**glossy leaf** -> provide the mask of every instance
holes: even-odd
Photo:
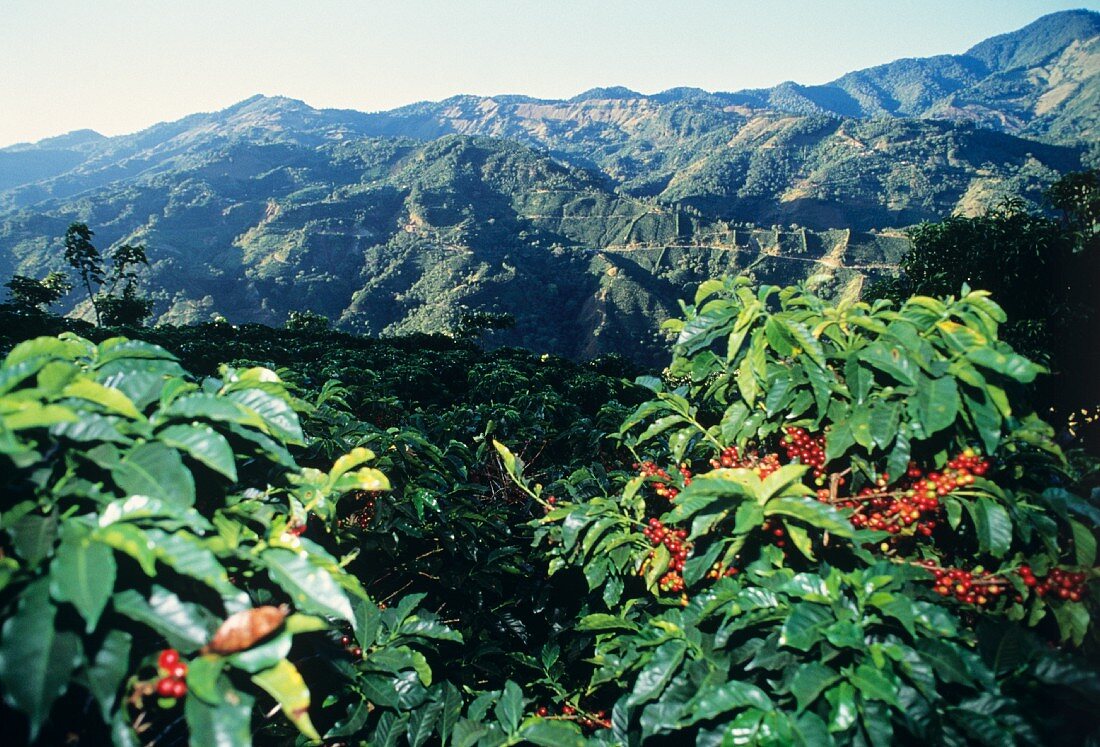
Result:
[[[233,451],[225,437],[208,425],[195,424],[191,425],[172,425],[156,433],[158,440],[175,449],[186,452],[190,456],[233,481],[237,481],[237,472]]]
[[[520,733],[524,740],[533,744],[543,747],[579,747],[587,743],[580,730],[575,724],[569,722],[545,720],[539,719],[524,726]]]
[[[508,679],[493,712],[508,734],[516,733],[523,711],[523,693],[517,684]]]
[[[253,698],[246,693],[226,687],[220,695],[219,702],[212,704],[195,697],[186,697],[184,711],[189,732],[189,744],[193,747],[246,747],[252,744],[251,718]]]
[[[79,378],[64,388],[61,394],[65,397],[72,397],[87,400],[100,406],[108,412],[118,414],[130,419],[138,419],[143,417],[128,397],[119,390],[105,386],[99,383],[86,378]]]
[[[177,451],[156,441],[137,446],[123,458],[121,462],[113,471],[114,480],[127,495],[146,495],[186,507],[193,506],[195,499],[194,479],[183,463]]]
[[[643,704],[657,698],[674,675],[684,659],[688,646],[682,641],[674,640],[663,644],[655,650],[649,662],[638,676],[628,702],[631,705]]]
[[[112,551],[109,547],[93,540],[87,531],[82,528],[78,530],[65,530],[54,561],[50,568],[50,590],[55,599],[72,603],[85,620],[87,633],[93,632],[114,589],[117,568]]]
[[[983,550],[987,551],[998,557],[1003,557],[1009,550],[1012,540],[1012,521],[1007,511],[1001,506],[988,498],[983,497],[966,505],[973,518],[979,542]]]
[[[57,610],[50,600],[46,582],[41,580],[32,584],[23,592],[16,613],[6,621],[0,631],[0,683],[3,687],[5,702],[25,714],[30,721],[30,737],[33,741],[46,719],[55,700],[66,691],[71,674],[79,664],[82,656],[81,638],[71,632],[55,629]]]
[[[160,586],[154,586],[147,600],[136,590],[125,590],[115,594],[112,603],[116,611],[134,620],[145,624],[167,639],[170,645],[185,652],[195,651],[205,644],[217,623],[217,619],[211,612],[195,604],[182,601],[176,594]]]
[[[735,710],[750,708],[761,711],[771,711],[774,706],[767,694],[753,684],[732,680],[700,692],[694,699],[689,723],[711,719]]]
[[[298,607],[309,612],[337,617],[347,621],[355,627],[357,622],[347,595],[327,571],[313,565],[307,557],[282,548],[271,548],[262,553],[261,558],[267,567],[272,579],[288,594]]]
[[[109,721],[123,682],[131,668],[130,657],[133,639],[129,633],[114,628],[108,632],[94,657],[87,665],[87,678],[88,688],[99,704],[104,721]]]

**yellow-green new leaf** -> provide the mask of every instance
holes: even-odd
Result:
[[[310,704],[310,692],[302,676],[292,663],[284,659],[272,667],[252,677],[253,682],[264,690],[277,701],[288,718],[299,730],[302,734],[312,741],[318,742],[322,740],[312,723],[308,711]]]
[[[390,491],[390,483],[382,472],[373,468],[363,467],[355,471],[344,474],[333,483],[333,489],[339,492],[343,492],[355,490],[374,491]]]
[[[334,481],[349,471],[362,464],[375,458],[375,454],[369,449],[361,447],[357,447],[337,459],[329,472],[330,480]]]
[[[57,424],[78,421],[77,415],[69,408],[58,405],[43,405],[37,402],[9,402],[0,416],[5,429],[13,431],[34,428],[46,427]]]
[[[120,391],[106,386],[86,378],[80,378],[67,385],[62,392],[62,396],[81,399],[95,403],[109,411],[135,420],[143,418],[141,414],[130,399]]]

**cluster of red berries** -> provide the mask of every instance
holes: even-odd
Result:
[[[678,571],[669,571],[660,578],[659,583],[659,588],[664,592],[673,593],[682,592],[685,587],[685,581]]]
[[[907,527],[916,525],[914,532],[930,537],[936,525],[935,518],[920,521],[926,512],[938,512],[939,502],[935,495],[930,498],[913,490],[901,489],[894,491],[887,490],[889,475],[884,473],[873,486],[862,488],[855,497],[837,502],[838,507],[854,509],[850,521],[856,528],[867,528],[897,534]]]
[[[665,527],[661,521],[656,518],[650,518],[647,527],[643,530],[643,534],[650,543],[656,547],[663,544],[670,555],[669,570],[660,578],[658,585],[661,591],[673,593],[684,591],[685,583],[681,574],[688,556],[691,550],[691,544],[686,542],[687,536],[687,531],[683,529],[672,529]],[[655,558],[656,552],[651,550],[646,561],[646,565]],[[640,573],[644,575],[644,563]]]
[[[967,448],[952,460],[947,463],[946,474],[953,470],[962,476],[969,472],[974,475],[981,476],[985,474],[991,464],[986,460],[975,450],[971,448]],[[934,481],[935,477],[931,475],[928,477]],[[974,480],[969,480],[965,485]]]
[[[691,484],[692,480],[693,474],[686,462],[684,462],[679,465],[678,470],[681,474],[682,482],[685,488]]]
[[[291,524],[285,530],[287,534],[297,537],[302,535],[305,531],[308,525],[304,522],[300,524]]]
[[[690,544],[686,542],[687,536],[687,531],[683,529],[672,529],[665,527],[661,521],[656,518],[651,518],[648,523],[648,527],[643,530],[643,534],[650,543],[656,547],[662,544],[666,547],[671,557],[669,568],[677,572],[682,571],[691,548]],[[650,557],[655,556],[651,550]]]
[[[1008,582],[998,576],[978,571],[970,571],[958,568],[939,568],[931,560],[920,563],[935,576],[933,591],[943,596],[954,596],[958,601],[979,606],[986,605],[1011,589]],[[1016,595],[1016,601],[1023,601],[1020,596]]]
[[[782,548],[786,547],[786,533],[780,522],[776,521],[773,524],[773,520],[769,518],[764,521],[761,527],[768,537],[777,547]]]
[[[357,645],[353,645],[355,642],[351,637],[345,634],[341,636],[340,642],[351,658],[358,660],[362,658],[363,653],[361,647]]]
[[[715,562],[707,573],[707,577],[714,580],[724,577],[733,577],[740,571],[735,567],[723,568],[721,562]]]
[[[188,670],[186,662],[182,661],[178,651],[170,648],[161,651],[158,657],[158,669],[161,676],[154,689],[160,697],[177,699],[185,696],[188,688],[185,680]]]
[[[675,486],[671,484],[671,477],[667,471],[659,467],[653,461],[646,461],[639,464],[636,462],[633,466],[643,478],[652,478],[655,484],[654,491],[657,495],[671,501],[679,494],[679,489]]]
[[[584,728],[589,729],[608,729],[612,727],[605,710],[600,710],[590,714],[578,714],[573,706],[566,704],[561,707],[560,712],[564,719],[574,721]],[[550,717],[551,711],[547,706],[540,706],[535,710],[538,716],[544,718]]]
[[[1026,586],[1033,589],[1036,595],[1040,597],[1050,596],[1063,600],[1078,602],[1082,599],[1085,593],[1085,582],[1087,578],[1085,573],[1068,571],[1058,568],[1051,569],[1048,575],[1041,580],[1035,576],[1027,565],[1019,567],[1018,573]]]
[[[761,457],[756,451],[749,451],[742,455],[736,446],[730,446],[723,449],[719,454],[718,458],[712,458],[709,462],[712,468],[742,468],[755,470],[760,478],[764,479],[780,467],[779,455],[775,453],[766,454]]]
[[[711,458],[710,463],[713,469],[724,468],[732,468],[737,466],[741,466],[741,461],[738,448],[735,446],[730,446],[723,449],[720,453],[718,458]]]
[[[991,574],[954,568],[939,568],[931,560],[918,563],[935,575],[934,591],[944,596],[953,596],[960,601],[980,606],[990,603],[997,597],[1012,590],[1007,579]],[[1017,573],[1025,585],[1033,590],[1037,597],[1049,596],[1068,601],[1078,602],[1084,597],[1087,574],[1054,567],[1045,578],[1037,578],[1028,565],[1018,568]],[[1023,602],[1023,595],[1016,593],[1012,598],[1018,603]]]
[[[765,479],[774,472],[778,470],[781,466],[778,454],[774,453],[769,453],[759,458],[753,466],[760,479]]]
[[[908,498],[926,510],[931,510],[938,507],[940,499],[960,487],[972,484],[976,476],[984,475],[991,464],[974,450],[968,447],[948,463],[942,472],[932,472],[924,475],[921,469],[911,462],[905,475],[911,482],[910,487],[906,494]]]
[[[802,464],[811,467],[813,476],[819,479],[823,479],[825,475],[825,439],[824,435],[812,436],[805,428],[795,427],[784,428],[785,435],[780,443],[788,460],[797,460]]]
[[[930,537],[937,524],[941,508],[940,499],[959,488],[973,483],[976,476],[985,475],[990,463],[972,448],[967,448],[947,463],[943,471],[926,474],[911,461],[899,486],[889,489],[890,475],[884,474],[877,479],[875,485],[862,488],[857,495],[835,502],[839,507],[854,509],[850,521],[858,528],[868,528],[898,534],[908,527],[913,527],[913,533]],[[818,490],[818,500],[829,502],[831,498],[829,490]]]

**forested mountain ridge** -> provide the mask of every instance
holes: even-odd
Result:
[[[307,308],[325,314],[350,329],[376,334],[452,329],[465,307],[512,312],[519,322],[510,340],[574,356],[613,351],[645,354],[660,344],[652,322],[674,313],[681,288],[713,274],[752,268],[761,278],[780,281],[816,275],[840,289],[862,282],[862,273],[891,268],[906,245],[899,234],[749,228],[702,216],[699,212],[612,192],[593,173],[559,163],[524,146],[495,139],[450,136],[425,144],[410,140],[366,139],[314,149],[281,144],[233,144],[190,165],[102,188],[75,200],[57,201],[57,212],[17,211],[0,223],[0,234],[16,249],[14,269],[63,267],[57,240],[73,218],[95,225],[101,246],[125,241],[150,246],[150,286],[156,289],[160,319],[178,322],[205,321],[216,311],[236,321],[282,322],[290,310]]]
[[[281,322],[292,309],[312,309],[350,329],[375,334],[452,328],[464,309],[477,308],[513,313],[518,323],[506,340],[573,356],[615,351],[646,358],[661,347],[652,330],[673,312],[684,286],[718,273],[751,271],[761,280],[789,282],[810,277],[838,292],[856,292],[866,276],[890,270],[907,245],[897,228],[957,212],[974,213],[1010,195],[1038,196],[1059,174],[1082,166],[1097,84],[1094,65],[1099,13],[1073,12],[1051,15],[1016,33],[988,40],[960,56],[903,61],[850,74],[827,86],[716,94],[681,88],[648,97],[622,89],[597,89],[562,102],[516,96],[460,97],[379,113],[315,109],[295,99],[256,96],[219,112],[193,115],[130,135],[108,138],[86,131],[0,150],[0,274],[41,275],[62,265],[58,242],[70,221],[85,222],[97,232],[97,245],[144,242],[153,268],[147,280],[159,321],[192,322],[220,313],[235,321]]]

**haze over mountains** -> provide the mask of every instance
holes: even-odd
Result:
[[[856,292],[866,278],[890,270],[908,245],[899,228],[959,211],[972,214],[1013,193],[1036,198],[1057,175],[1096,162],[1100,92],[1100,13],[1073,11],[1045,17],[1019,31],[982,42],[964,54],[900,61],[846,75],[829,84],[719,93],[680,88],[649,96],[618,88],[597,89],[560,102],[516,96],[460,96],[379,113],[314,109],[297,100],[256,96],[217,113],[197,114],[126,136],[106,138],[88,130],[0,150],[0,276],[60,269],[60,236],[74,219],[90,224],[101,250],[116,242],[145,242],[153,267],[148,279],[159,321],[201,322],[217,311],[233,321],[281,323],[290,309],[313,308],[353,330],[378,334],[451,328],[464,308],[506,311],[518,317],[510,341],[575,357],[619,350],[644,359],[661,345],[655,330],[690,284],[716,273],[750,270],[761,280],[786,281],[808,277],[839,292]]]

